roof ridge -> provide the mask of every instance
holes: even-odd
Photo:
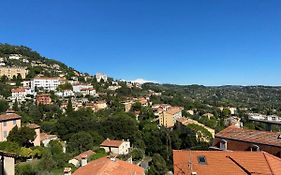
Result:
[[[269,168],[271,173],[274,174],[273,170],[272,170],[271,166],[268,161],[267,157],[266,156],[264,151],[263,154],[263,155]]]

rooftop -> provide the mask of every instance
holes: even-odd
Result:
[[[118,147],[125,141],[119,140],[113,140],[107,139],[103,141],[100,145],[100,146],[111,147]]]
[[[19,119],[22,117],[20,116],[15,113],[7,113],[5,114],[1,114],[0,117],[0,122],[4,121],[13,120]]]
[[[192,172],[195,172],[199,175],[215,175],[228,174],[243,175],[252,174],[275,175],[280,174],[281,170],[281,159],[269,154],[265,152],[234,152],[212,151],[183,151],[173,150],[174,170],[174,175],[191,175]]]
[[[75,175],[122,175],[144,175],[144,169],[136,165],[134,165],[124,161],[116,159],[112,159],[105,157],[89,162],[86,166],[80,168],[72,174]]]
[[[215,135],[215,137],[231,139],[241,141],[255,143],[263,144],[281,147],[281,139],[278,139],[278,137],[280,134],[281,133],[274,132],[262,131],[252,130],[241,128],[239,128],[234,126],[230,126]]]

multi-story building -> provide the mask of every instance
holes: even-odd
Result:
[[[173,127],[176,122],[176,120],[182,117],[182,108],[180,107],[172,107],[168,108],[165,112],[164,110],[161,114],[160,112],[159,119],[159,125],[164,126],[164,127],[169,128]]]
[[[42,77],[38,76],[31,80],[31,89],[34,90],[37,88],[41,88],[48,91],[55,91],[60,84],[61,84],[60,79],[61,78],[55,77]]]
[[[39,94],[37,95],[36,96],[36,104],[38,105],[42,104],[40,105],[47,105],[52,104],[52,102],[51,98],[49,94]]]
[[[21,75],[22,79],[25,79],[28,73],[28,70],[24,67],[1,67],[0,65],[0,77],[4,75],[8,77],[8,79],[12,79],[15,75],[16,78],[18,75]]]
[[[29,93],[30,95],[32,94],[31,89],[20,87],[19,88],[15,88],[11,90],[12,94],[11,92],[12,95],[11,100],[13,101],[17,100],[18,102],[22,102],[26,100],[26,97]]]
[[[10,131],[16,126],[19,127],[21,127],[21,116],[18,115],[12,111],[8,111],[4,114],[0,115],[0,141],[6,141]]]
[[[101,148],[105,149],[105,151],[111,153],[115,155],[125,155],[129,154],[130,148],[130,143],[129,141],[121,140],[113,140],[108,139],[104,140],[100,145],[100,149]]]

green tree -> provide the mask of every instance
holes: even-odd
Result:
[[[69,142],[68,143],[68,148],[69,152],[78,153],[84,152],[88,150],[93,149],[93,140],[92,136],[88,133],[84,131],[81,131],[76,134],[72,135]]]
[[[154,154],[152,158],[152,160],[150,168],[148,172],[149,175],[161,175],[166,174],[167,170],[166,162],[165,161],[161,155],[159,154]]]
[[[22,146],[27,147],[33,146],[31,142],[35,139],[36,134],[34,130],[27,127],[24,127],[18,128],[16,125],[10,132],[8,137],[7,138],[8,141],[15,142]]]
[[[9,108],[9,104],[4,100],[0,100],[0,113],[4,112]]]

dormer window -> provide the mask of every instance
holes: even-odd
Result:
[[[251,151],[260,151],[260,147],[258,145],[254,145],[251,147]]]
[[[223,138],[220,142],[220,149],[223,150],[227,150],[227,141],[224,139]]]

